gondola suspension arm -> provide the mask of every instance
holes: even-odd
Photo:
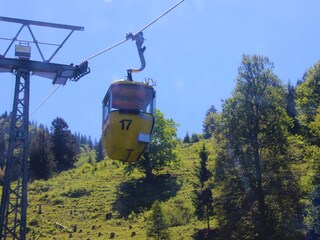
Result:
[[[138,33],[134,35],[131,33],[127,34],[126,39],[132,39],[132,41],[136,41],[136,44],[140,60],[141,64],[140,68],[138,69],[127,69],[127,77],[129,81],[133,81],[132,76],[133,71],[134,73],[142,71],[145,68],[146,64],[145,58],[144,55],[144,51],[146,50],[146,46],[142,46],[144,41],[143,33],[142,32],[138,32]]]

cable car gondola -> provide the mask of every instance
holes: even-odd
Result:
[[[126,36],[136,41],[138,51],[141,63],[140,69],[128,69],[128,80],[119,80],[112,83],[103,100],[103,146],[109,158],[116,160],[121,160],[131,162],[137,161],[150,143],[154,125],[155,123],[155,90],[148,82],[136,82],[132,80],[132,72],[138,72],[144,69],[145,65],[145,60],[143,54],[146,48],[142,46],[144,40],[142,32],[135,35],[130,34]]]
[[[151,137],[155,121],[155,92],[152,86],[148,85],[149,84],[123,80],[119,80],[112,83],[103,101],[103,144],[109,158],[117,160],[121,160],[130,162],[134,162],[138,160],[151,141]]]

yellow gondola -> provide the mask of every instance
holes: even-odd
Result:
[[[155,120],[155,92],[152,86],[146,83],[135,82],[126,80],[118,80],[111,84],[107,93],[103,100],[103,145],[109,158],[116,160],[121,160],[131,162],[137,161],[146,148],[150,143]]]

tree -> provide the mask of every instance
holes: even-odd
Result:
[[[5,154],[7,149],[4,135],[1,132],[0,134],[0,167],[4,167],[3,166],[5,162],[6,156]]]
[[[166,166],[177,161],[177,157],[175,151],[177,143],[176,134],[176,128],[177,124],[171,119],[167,119],[163,116],[165,115],[158,110],[156,112],[156,122],[154,127],[154,131],[151,143],[149,147],[143,154],[140,159],[135,165],[131,164],[127,164],[125,171],[131,173],[135,167],[146,174],[146,178],[152,178],[153,174],[153,171],[158,171],[162,169]]]
[[[320,239],[320,186],[317,186],[314,190],[314,191],[311,195],[311,203],[308,207],[307,210],[308,214],[307,219],[308,231],[308,235],[309,239]]]
[[[104,155],[102,143],[102,139],[101,136],[99,142],[95,145],[96,157],[96,162],[99,162],[103,160],[104,159]]]
[[[187,131],[185,138],[184,136],[184,138],[183,142],[186,143],[190,143],[190,137]]]
[[[199,142],[199,135],[195,133],[194,132],[191,136],[191,142],[194,143]]]
[[[93,142],[91,137],[89,134],[88,140],[88,144],[90,149],[92,150],[93,148]]]
[[[320,105],[320,60],[311,68],[305,74],[303,82],[297,86],[297,106],[299,114],[299,119],[302,125],[306,125],[313,121],[315,116],[317,113],[318,106]]]
[[[153,204],[151,208],[151,215],[149,221],[149,225],[147,231],[147,236],[158,240],[162,239],[165,240],[170,239],[169,237],[168,228],[162,209],[159,201],[158,200],[153,203]]]
[[[319,239],[320,235],[320,227],[319,223],[320,205],[320,164],[319,156],[320,150],[319,146],[320,144],[320,61],[319,61],[305,73],[302,82],[298,85],[296,90],[297,94],[297,105],[298,117],[301,128],[301,134],[308,144],[305,150],[307,156],[305,156],[304,161],[308,166],[309,170],[306,175],[310,179],[309,184],[309,191],[306,192],[308,203],[306,207],[307,213],[305,216],[306,225],[308,226],[309,235],[310,239]]]
[[[198,219],[201,220],[205,219],[207,222],[207,232],[210,233],[210,217],[213,216],[214,211],[213,206],[213,201],[212,192],[209,185],[208,186],[208,181],[212,175],[207,166],[208,158],[209,153],[208,152],[204,145],[199,153],[200,161],[200,165],[196,169],[196,174],[197,182],[194,183],[194,196],[193,203],[195,207],[195,213]]]
[[[289,130],[292,134],[296,134],[299,133],[300,127],[299,122],[297,117],[298,115],[296,107],[296,89],[292,84],[288,83],[287,85],[286,100],[286,111],[289,117],[291,117],[293,121],[293,125],[291,126],[290,126]]]
[[[7,151],[9,139],[10,123],[10,117],[6,112],[0,116],[0,167],[3,167],[5,162]]]
[[[214,105],[211,105],[207,111],[205,115],[205,117],[208,117],[212,112],[213,114],[217,113],[217,110]]]
[[[311,144],[318,145],[320,144],[320,135],[318,134],[316,129],[320,126],[319,122],[320,116],[320,60],[311,68],[305,73],[303,80],[296,88],[297,99],[296,97],[298,115],[298,119],[301,126],[301,131],[304,136]]]
[[[244,55],[238,71],[237,84],[231,98],[224,102],[222,114],[226,140],[226,148],[228,152],[228,158],[224,160],[230,162],[224,166],[231,168],[224,171],[229,174],[225,179],[223,194],[232,194],[224,197],[225,201],[224,215],[231,217],[226,212],[238,211],[241,213],[235,221],[242,219],[247,219],[237,223],[230,219],[228,224],[232,223],[234,227],[232,234],[239,236],[246,234],[250,239],[255,235],[258,239],[295,238],[299,233],[299,229],[292,230],[294,224],[299,221],[296,214],[300,195],[297,186],[297,180],[290,169],[290,154],[288,150],[288,129],[292,124],[292,119],[286,114],[285,90],[277,76],[272,72],[273,65],[268,58],[256,55],[252,56]],[[236,209],[243,209],[242,212]],[[227,188],[232,188],[233,192]],[[228,200],[232,197],[232,202]]]
[[[207,111],[205,115],[205,118],[203,122],[203,137],[206,139],[210,138],[215,130],[217,126],[218,120],[218,115],[219,115],[215,107],[212,105]]]
[[[75,138],[72,134],[67,123],[62,118],[58,117],[52,121],[51,131],[52,147],[52,151],[54,155],[57,162],[57,168],[58,172],[64,171],[69,169],[73,167],[77,159],[78,150],[77,146],[77,142]]]
[[[44,179],[46,180],[53,175],[54,171],[55,173],[56,163],[54,157],[52,153],[52,142],[49,133],[50,132],[41,125],[37,129],[31,141],[29,148],[29,163],[30,179]]]

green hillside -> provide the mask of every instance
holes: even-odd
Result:
[[[242,63],[238,70],[236,86],[231,97],[223,101],[220,113],[212,105],[205,115],[202,134],[186,135],[183,141],[176,138],[176,123],[171,119],[166,119],[159,109],[156,113],[156,122],[151,144],[134,166],[102,157],[102,144],[93,144],[90,140],[80,136],[74,137],[65,121],[60,118],[54,119],[51,133],[45,128],[31,127],[31,139],[29,157],[29,173],[30,178],[28,199],[27,234],[28,239],[146,239],[151,236],[155,239],[171,239],[268,240],[281,239],[300,240],[311,239],[320,240],[320,61],[306,72],[304,79],[295,86],[282,84],[280,80],[273,72],[273,64],[265,57],[244,55]],[[5,158],[8,121],[0,120],[0,164]],[[2,167],[0,171],[0,181],[4,172]]]
[[[203,223],[196,220],[194,216],[194,211],[191,200],[194,163],[199,160],[198,153],[204,142],[199,142],[194,144],[181,144],[178,148],[180,159],[180,165],[167,168],[150,181],[146,181],[143,175],[135,171],[130,177],[124,173],[124,163],[108,160],[92,164],[86,163],[75,169],[67,171],[47,181],[35,181],[29,184],[28,207],[28,217],[27,224],[30,229],[27,234],[28,238],[39,239],[109,239],[114,235],[116,239],[146,239],[146,229],[151,206],[155,200],[161,201],[164,212],[170,226],[169,230],[171,239],[192,239],[195,229],[200,228]],[[89,156],[82,156],[79,161],[83,163]]]

